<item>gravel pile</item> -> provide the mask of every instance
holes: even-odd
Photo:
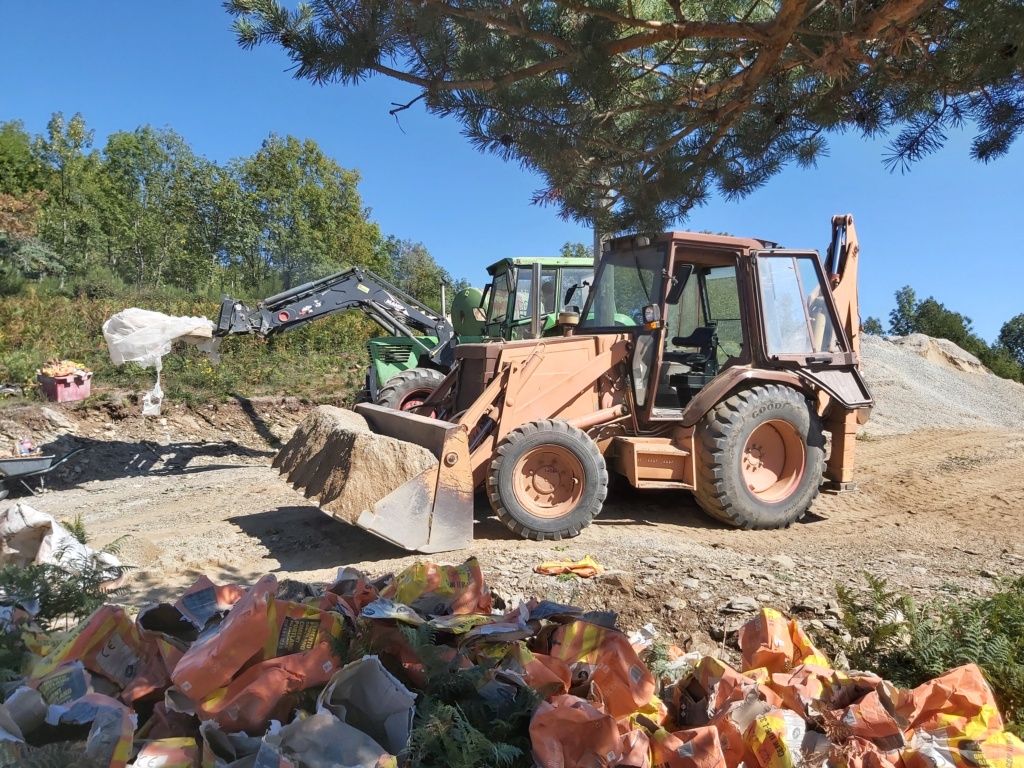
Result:
[[[924,429],[995,429],[1024,430],[1024,385],[984,372],[969,372],[961,369],[978,360],[947,340],[936,340],[916,334],[908,337],[879,337],[865,335],[861,337],[862,372],[876,400],[876,406],[863,432],[870,435],[904,434]]]

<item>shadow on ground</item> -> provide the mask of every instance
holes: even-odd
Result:
[[[266,572],[283,572],[328,569],[356,562],[386,560],[408,556],[408,552],[372,535],[358,527],[335,520],[315,506],[281,506],[265,512],[228,518],[228,522],[238,527],[243,533],[268,549],[271,557],[279,563],[279,568],[268,568]]]
[[[180,475],[238,467],[237,463],[214,463],[209,459],[222,458],[263,459],[268,461],[277,452],[248,448],[233,442],[213,443],[185,442],[162,444],[146,440],[137,442],[97,440],[69,435],[64,435],[40,447],[45,454],[54,454],[56,462],[76,448],[85,448],[42,479],[46,486],[55,490],[66,490],[93,480],[101,481],[129,477]],[[19,488],[21,495],[28,495],[24,489]],[[33,481],[34,488],[39,481]]]
[[[175,602],[186,589],[205,575],[219,585],[229,583],[248,585],[260,577],[262,573],[250,573],[234,567],[225,565],[202,570],[192,569],[177,575],[174,583],[170,583],[161,575],[148,571],[130,571],[127,591],[132,604],[142,606],[162,602]]]

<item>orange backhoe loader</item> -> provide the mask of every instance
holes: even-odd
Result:
[[[783,249],[768,241],[680,232],[608,240],[584,306],[560,316],[563,336],[457,346],[455,367],[416,414],[365,404],[356,407],[374,432],[429,448],[438,461],[360,514],[356,524],[406,549],[433,552],[464,548],[472,541],[474,492],[483,488],[495,513],[512,531],[539,540],[576,536],[601,512],[611,471],[624,476],[633,487],[688,490],[707,514],[728,524],[746,528],[784,528],[805,515],[821,488],[838,491],[852,488],[856,429],[867,420],[873,401],[858,368],[857,240],[851,215],[832,219],[832,240],[824,260],[814,251]],[[282,466],[293,479],[310,476],[304,467]],[[826,463],[826,431],[831,435],[831,451]]]

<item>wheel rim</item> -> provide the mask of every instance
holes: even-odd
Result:
[[[406,411],[414,409],[424,404],[429,396],[433,391],[433,389],[424,388],[420,388],[407,393],[400,403],[398,410]]]
[[[806,459],[806,449],[803,440],[793,425],[783,421],[774,420],[763,423],[754,429],[745,444],[742,460],[743,481],[748,490],[759,500],[770,502],[780,501],[790,496],[799,485],[804,475]]]
[[[585,487],[585,473],[581,462],[570,450],[559,446],[543,446],[527,452],[516,464],[513,471],[513,489],[516,500],[527,513],[542,518],[558,518],[570,513],[580,501]]]

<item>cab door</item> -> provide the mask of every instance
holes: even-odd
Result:
[[[871,406],[873,399],[857,367],[857,359],[838,319],[830,288],[817,252],[772,250],[755,253],[753,261],[760,313],[760,341],[765,360],[773,367],[791,369],[799,376],[822,389],[849,409]]]

